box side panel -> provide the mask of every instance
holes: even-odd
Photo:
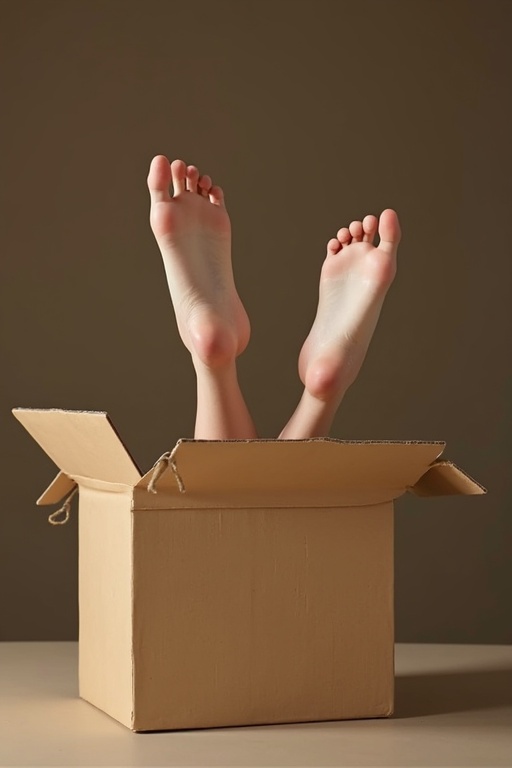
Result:
[[[138,731],[385,716],[392,712],[394,659],[393,586],[393,505],[389,503],[352,509],[148,510],[134,513],[134,728]]]
[[[80,488],[79,510],[79,695],[131,728],[132,701],[132,519],[130,494],[110,493],[89,488]]]

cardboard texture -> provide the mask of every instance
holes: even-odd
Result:
[[[484,493],[484,489],[454,464],[439,458],[445,446],[442,442],[349,442],[330,439],[221,441],[182,440],[143,476],[105,413],[52,410],[15,409],[13,413],[61,470],[37,504],[56,504],[79,486],[79,695],[135,731],[145,731],[388,716],[393,712],[394,680],[393,544],[393,501],[407,491],[423,496]]]

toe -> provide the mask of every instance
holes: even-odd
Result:
[[[351,243],[351,235],[349,230],[347,227],[343,227],[338,231],[337,236],[338,241],[340,242],[342,246],[345,246]]]
[[[186,185],[188,191],[197,193],[197,186],[199,175],[198,168],[192,165],[188,165],[186,172]]]
[[[349,230],[352,237],[352,242],[361,242],[363,237],[363,226],[361,221],[352,221],[349,227]]]
[[[380,239],[379,248],[391,253],[395,251],[401,239],[401,231],[398,217],[395,211],[391,209],[387,209],[382,212],[379,221],[378,229]]]
[[[211,203],[224,207],[224,194],[222,188],[218,186],[212,186],[209,192],[209,197]]]
[[[332,238],[328,243],[327,245],[327,249],[328,255],[333,255],[337,253],[338,253],[342,246],[341,245],[340,241],[336,238]]]
[[[378,221],[376,216],[372,215],[367,215],[363,220],[362,224],[363,228],[363,241],[366,242],[373,243],[377,231]]]
[[[204,175],[199,178],[198,185],[198,190],[202,196],[208,198],[208,192],[212,186],[212,182],[211,177],[207,175]]]
[[[152,203],[168,201],[171,199],[169,192],[169,186],[171,179],[171,169],[167,157],[160,155],[154,157],[151,163],[147,181]]]
[[[176,159],[172,162],[170,167],[171,169],[174,196],[183,193],[185,190],[186,170],[186,164],[181,160]]]

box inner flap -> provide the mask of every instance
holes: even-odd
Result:
[[[382,490],[385,498],[397,497],[408,487],[414,485],[443,450],[445,444],[441,442],[383,442],[342,441],[327,439],[287,440],[210,441],[180,440],[173,452],[174,468],[183,482],[185,493],[246,492],[254,489],[260,491],[314,491],[330,493],[334,491],[353,493]],[[169,468],[157,481],[157,492],[180,493],[175,473]],[[153,475],[152,469],[138,483],[138,488],[146,488]]]
[[[486,489],[453,463],[448,461],[439,461],[434,463],[420,479],[415,484],[410,490],[417,495],[426,497],[444,495],[454,495],[458,494],[467,495],[486,494]]]
[[[12,411],[15,416],[62,471],[69,476],[82,476],[115,483],[134,485],[139,480],[141,473],[118,435],[107,414],[103,412],[72,411],[56,409],[25,409],[17,408]]]
[[[75,481],[63,472],[59,472],[52,482],[44,492],[38,499],[36,503],[38,505],[49,505],[58,503],[73,490],[76,485]]]

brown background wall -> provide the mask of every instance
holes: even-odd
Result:
[[[346,222],[391,205],[400,212],[404,231],[398,278],[390,293],[363,372],[343,404],[332,434],[338,437],[447,439],[449,455],[491,489],[486,498],[399,501],[396,518],[397,639],[412,641],[510,642],[512,638],[510,472],[510,352],[511,64],[510,43],[512,2],[495,0],[314,0],[184,2],[157,0],[9,0],[0,4],[2,83],[1,363],[2,507],[0,518],[0,639],[68,639],[77,636],[76,513],[68,526],[53,529],[33,502],[53,476],[55,467],[9,413],[14,405],[108,410],[143,468],[193,429],[194,376],[176,331],[160,258],[149,227],[145,179],[150,158],[158,152],[193,162],[224,186],[234,227],[235,269],[239,288],[253,321],[253,339],[240,364],[240,378],[263,436],[274,436],[290,413],[300,393],[295,361],[315,309],[318,275],[327,240]]]

